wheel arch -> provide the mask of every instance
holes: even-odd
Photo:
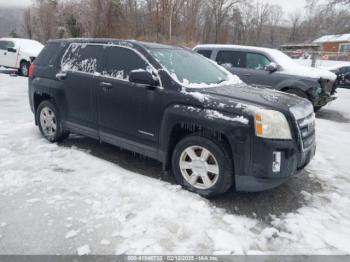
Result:
[[[226,123],[227,121],[220,119],[211,120],[205,117],[203,109],[185,106],[173,106],[166,111],[162,124],[160,139],[160,148],[162,156],[163,168],[165,171],[169,170],[172,154],[175,147],[179,141],[188,135],[196,133],[202,136],[218,140],[222,142],[226,146],[234,165],[235,153],[233,149],[235,146],[235,142],[240,142],[245,139],[240,135],[247,136],[247,129],[250,126],[237,122]],[[238,131],[240,132],[233,132],[233,130]],[[245,131],[241,132],[244,128]]]

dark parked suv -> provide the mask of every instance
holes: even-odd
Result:
[[[35,121],[44,137],[53,142],[60,141],[68,136],[69,132],[79,133],[153,158],[162,162],[165,171],[171,170],[178,183],[190,190],[206,196],[223,193],[234,184],[238,191],[258,191],[275,187],[305,167],[315,154],[315,132],[313,108],[310,102],[304,99],[272,90],[249,87],[232,74],[195,52],[181,48],[151,43],[105,39],[67,39],[50,41],[31,67],[29,81],[29,95],[31,108],[35,115]]]
[[[247,84],[265,88],[269,88],[297,95],[310,100],[314,106],[316,111],[320,109],[328,103],[336,99],[335,92],[335,82],[337,78],[335,74],[326,70],[299,65],[292,59],[278,50],[266,48],[234,45],[199,45],[194,48],[195,51],[215,61],[220,65],[224,66],[230,72],[237,75]]]

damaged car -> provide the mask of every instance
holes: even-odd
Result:
[[[296,95],[309,100],[313,104],[315,111],[319,110],[330,102],[337,99],[335,85],[337,77],[334,73],[322,69],[303,66],[299,65],[288,56],[279,50],[267,48],[245,46],[233,45],[198,45],[193,49],[197,52],[215,61],[220,65],[224,66],[227,70],[241,78],[247,84],[263,88],[268,88],[277,90]]]
[[[29,74],[29,88],[30,106],[42,135],[51,142],[63,141],[71,133],[81,134],[146,156],[162,162],[164,171],[172,174],[180,186],[204,196],[211,196],[223,193],[233,187],[239,191],[260,191],[273,188],[281,184],[290,177],[298,174],[312,159],[316,150],[315,133],[315,120],[313,106],[308,100],[274,90],[251,87],[214,62],[192,51],[183,48],[153,43],[107,39],[65,39],[49,41],[44,50],[30,67]]]

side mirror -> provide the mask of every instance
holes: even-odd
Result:
[[[221,64],[221,66],[228,70],[229,70],[233,69],[233,65],[230,63],[225,63]]]
[[[278,67],[276,63],[272,62],[266,66],[265,69],[267,71],[271,73],[272,73],[278,70]]]
[[[7,51],[10,52],[16,53],[18,51],[14,48],[7,48]]]
[[[149,86],[155,86],[159,85],[159,83],[151,73],[145,70],[134,70],[130,72],[129,77],[129,81],[136,84],[141,84]]]

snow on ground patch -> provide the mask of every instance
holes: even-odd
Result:
[[[82,246],[78,248],[77,247],[77,252],[79,256],[88,255],[92,252],[91,251],[89,245],[86,245]]]
[[[105,239],[101,240],[100,244],[103,245],[107,246],[111,244],[111,242]]]
[[[70,231],[66,234],[65,239],[70,239],[75,237],[79,234],[80,230],[72,230]]]
[[[7,98],[1,99],[0,122],[0,206],[3,221],[11,221],[10,225],[0,229],[2,248],[0,252],[8,254],[15,249],[16,253],[29,254],[126,254],[259,254],[263,253],[290,254],[328,254],[350,253],[349,246],[344,243],[350,243],[350,168],[348,158],[350,154],[350,124],[323,119],[317,119],[317,129],[318,151],[315,159],[307,169],[311,177],[321,183],[324,190],[313,194],[304,193],[306,204],[296,211],[272,218],[271,224],[265,224],[255,218],[230,214],[223,209],[216,208],[207,200],[183,190],[177,186],[135,173],[78,149],[50,143],[43,139],[34,124],[33,117],[28,105],[27,90],[27,80],[21,77],[15,78],[0,74],[0,92]],[[335,109],[343,115],[349,115],[350,91],[339,91],[339,100],[325,109],[330,111]],[[19,247],[20,239],[26,239],[26,246]]]

